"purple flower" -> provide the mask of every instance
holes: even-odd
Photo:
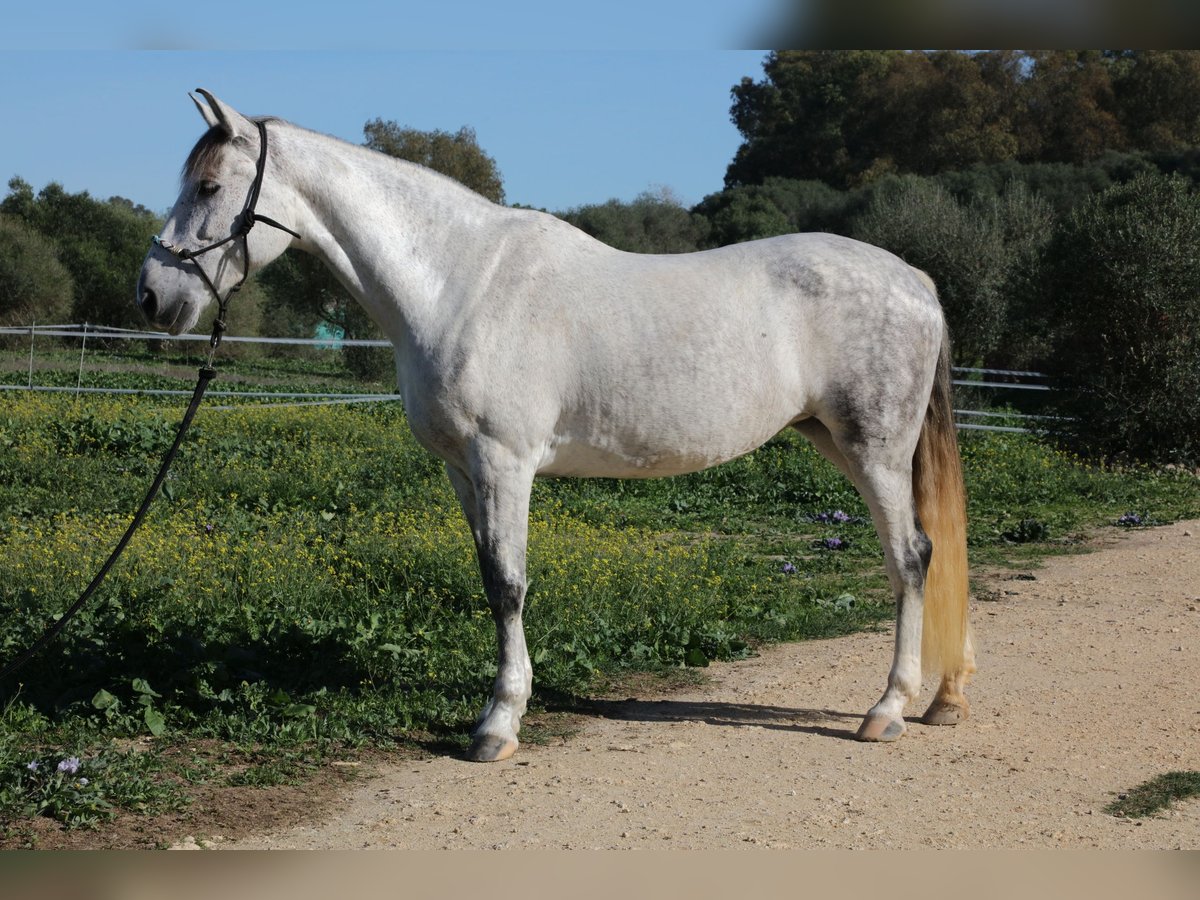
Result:
[[[823,546],[827,549],[832,550],[840,550],[844,548],[844,543],[841,539],[834,537],[836,538],[827,538],[822,541]]]
[[[33,760],[28,763],[26,767],[28,771],[36,773],[40,767],[40,762],[37,760]]]
[[[813,517],[815,521],[823,524],[840,523],[846,523],[851,521],[852,517],[840,509],[822,512]]]
[[[783,574],[794,574],[797,570],[793,564],[789,562],[785,562],[780,569]]]
[[[207,535],[212,533],[214,529],[214,525],[211,523],[207,523],[204,527],[205,534]]]
[[[81,764],[80,758],[73,756],[60,761],[57,767],[57,771],[62,773],[73,774],[77,772]]]
[[[1117,524],[1128,527],[1133,526],[1137,526],[1143,524],[1142,517],[1136,513],[1131,512],[1124,514],[1117,520]]]

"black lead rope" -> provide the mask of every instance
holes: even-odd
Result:
[[[0,670],[0,682],[24,666],[59,633],[86,603],[105,578],[140,525],[163,482],[196,413],[209,383],[217,375],[211,364],[226,327],[225,318],[229,300],[248,278],[250,261],[247,237],[254,224],[259,221],[289,233],[298,238],[299,234],[267,216],[257,215],[255,211],[262,185],[267,153],[267,134],[263,122],[256,122],[261,140],[255,175],[240,221],[229,236],[213,244],[194,250],[177,247],[154,236],[153,242],[184,262],[190,261],[218,302],[218,311],[213,327],[207,364],[199,370],[198,381],[173,443],[163,460],[156,476],[135,515],[110,556],[81,595],[61,617],[47,628],[29,648]],[[242,239],[244,266],[241,278],[223,298],[196,257],[238,238]]]
[[[184,415],[173,443],[165,457],[149,490],[125,532],[107,560],[74,604],[55,622],[23,653],[4,667],[0,674],[0,682],[25,665],[58,634],[86,603],[105,578],[140,525],[159,490],[178,451],[209,383],[216,374],[215,370],[205,365],[199,371],[199,378],[190,403]]]

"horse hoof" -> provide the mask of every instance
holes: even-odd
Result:
[[[922,716],[922,722],[927,725],[950,726],[955,725],[967,719],[969,714],[969,709],[965,699],[960,703],[935,699]]]
[[[481,762],[492,762],[506,760],[514,754],[518,746],[518,741],[514,739],[506,739],[487,734],[474,737],[467,753],[467,758],[472,761]]]
[[[868,742],[889,742],[898,740],[906,731],[906,726],[902,720],[890,719],[883,716],[868,715],[865,718],[856,735],[856,740]]]

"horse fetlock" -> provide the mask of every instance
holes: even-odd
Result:
[[[526,709],[526,699],[519,697],[501,700],[494,698],[487,704],[477,720],[473,734],[490,733],[515,738],[520,730],[522,717]]]
[[[898,659],[889,672],[886,691],[878,702],[870,711],[868,715],[875,714],[887,715],[893,718],[901,718],[905,706],[919,696],[922,687],[921,664],[918,656],[910,654]],[[914,642],[919,641],[917,637]]]
[[[969,718],[969,704],[965,696],[961,693],[939,691],[922,717],[922,722],[929,725],[955,725]]]

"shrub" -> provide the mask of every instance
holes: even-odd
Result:
[[[584,205],[558,214],[561,218],[601,241],[617,249],[640,253],[677,253],[695,251],[707,233],[708,225],[703,216],[688,212],[666,188],[656,192],[644,192],[628,203],[613,198],[602,204]]]
[[[18,177],[8,182],[9,194],[0,201],[0,212],[19,219],[55,244],[59,261],[70,274],[74,289],[71,318],[75,321],[139,328],[144,324],[133,301],[136,282],[152,235],[159,231],[162,223],[156,215],[124,198],[112,197],[105,201],[94,199],[86,192],[70,194],[58,183],[51,183],[35,195],[30,185]]]
[[[1016,183],[1002,196],[982,199],[969,205],[957,202],[953,196],[931,179],[908,176],[888,179],[871,188],[871,198],[864,212],[853,221],[852,236],[887,249],[929,274],[936,283],[954,342],[956,362],[969,365],[984,361],[997,361],[995,355],[1008,329],[1008,304],[1049,231],[1052,215],[1046,203]]]
[[[51,242],[16,218],[0,214],[0,325],[26,325],[34,322],[51,323],[64,323],[70,318],[73,287],[71,276],[59,260]]]
[[[863,202],[859,194],[837,190],[819,181],[769,177],[761,184],[734,187],[706,196],[692,211],[706,218],[711,227],[705,246],[714,247],[786,233],[823,231],[845,234],[848,220]]]
[[[1088,454],[1195,463],[1200,457],[1200,289],[1200,200],[1182,177],[1148,174],[1112,188],[1084,203],[1067,221],[1050,250],[1047,306],[1053,302],[1056,323],[1055,358],[1063,389],[1061,404],[1064,412],[1074,418],[1067,436]]]
[[[721,246],[785,234],[794,231],[785,214],[760,186],[750,186],[731,189],[707,198],[696,209],[710,218],[711,228],[707,242],[710,247]]]

